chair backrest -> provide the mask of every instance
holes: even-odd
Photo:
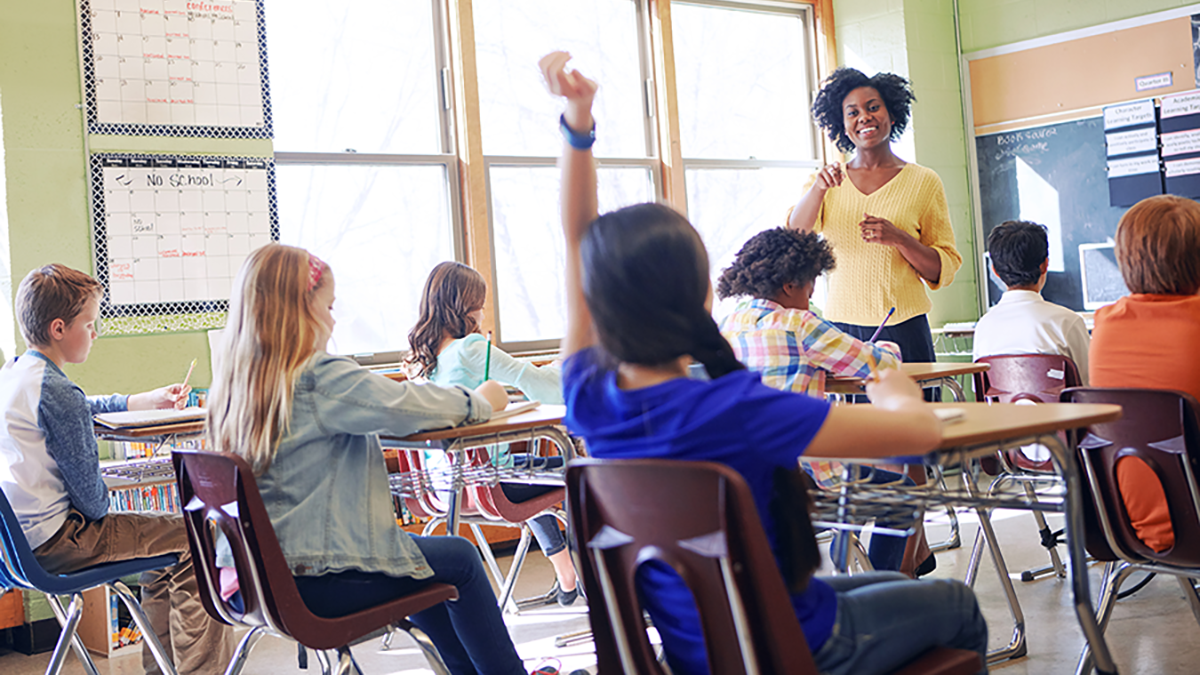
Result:
[[[711,672],[732,675],[743,673],[777,673],[781,675],[815,675],[817,671],[765,535],[750,490],[740,475],[722,464],[660,460],[604,460],[582,459],[569,463],[567,477],[570,518],[580,555],[600,673],[662,675],[649,643],[635,584],[637,567],[653,558],[673,567],[692,591],[700,614]]]
[[[1058,402],[1060,394],[1065,388],[1078,386],[1082,384],[1077,368],[1072,359],[1064,355],[1048,354],[1015,354],[990,356],[978,359],[977,363],[987,363],[989,370],[974,374],[976,393],[980,400],[1007,403],[1023,402],[1036,403]],[[1047,473],[1055,471],[1051,459],[1039,461],[1029,458],[1018,449],[1010,449],[1005,455],[1009,464],[1021,469]]]
[[[1200,454],[1200,428],[1197,423],[1197,402],[1192,396],[1178,391],[1143,389],[1079,388],[1066,389],[1060,397],[1063,402],[1119,404],[1123,410],[1121,418],[1113,422],[1095,424],[1079,432],[1077,447],[1087,475],[1093,509],[1090,516],[1096,519],[1088,528],[1088,550],[1102,559],[1114,559],[1111,553],[1130,561],[1149,561],[1191,567],[1200,566],[1200,490],[1196,478]],[[1117,462],[1126,457],[1138,457],[1151,468],[1162,485],[1168,503],[1175,540],[1174,547],[1160,553],[1149,548],[1137,536],[1124,507],[1116,477]],[[1100,556],[1106,549],[1111,551],[1109,558]]]
[[[330,649],[342,646],[378,627],[370,615],[361,622],[352,621],[366,612],[338,619],[326,619],[312,614],[303,602],[268,515],[251,468],[244,459],[235,455],[198,450],[175,450],[172,454],[199,589],[203,604],[210,615],[226,622],[266,627],[312,648]],[[243,603],[242,612],[220,598],[219,570],[216,566],[216,532],[223,532],[231,547]]]
[[[975,374],[977,395],[984,399],[1007,403],[1025,400],[1042,403],[1059,401],[1059,396],[1062,390],[1069,387],[1076,387],[1082,384],[1076,365],[1070,358],[1063,355],[1039,354],[994,355],[981,358],[976,362],[989,364],[989,370]]]

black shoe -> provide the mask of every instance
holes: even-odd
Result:
[[[937,565],[936,557],[931,552],[926,559],[915,569],[915,576],[918,578],[930,574],[936,569]]]
[[[568,607],[572,605],[579,595],[580,590],[577,582],[576,588],[569,591],[565,591],[560,587],[557,589],[556,600],[559,605],[563,607]]]

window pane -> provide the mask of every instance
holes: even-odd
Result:
[[[682,154],[686,158],[767,159],[803,160],[816,158],[809,100],[809,62],[811,50],[807,43],[802,14],[761,12],[672,3],[672,19]]]
[[[685,174],[690,220],[701,234],[708,251],[714,285],[722,270],[731,264],[737,252],[751,236],[763,230],[786,225],[787,209],[796,203],[802,194],[802,188],[813,170],[796,168],[758,169],[688,169]],[[719,318],[727,314],[737,301],[716,301],[713,315]]]
[[[455,259],[446,171],[443,166],[350,166],[276,165],[281,242],[306,248],[328,262],[336,278],[335,329],[329,351],[346,354],[407,349],[407,334],[418,318],[418,303],[426,276],[437,262]]]
[[[306,0],[267,0],[266,11],[272,106],[276,151],[342,152],[350,148],[362,153],[389,153],[432,154],[441,152],[439,77],[435,63],[432,1],[391,2],[383,0],[357,0],[347,3]]]
[[[489,171],[492,200],[492,216],[497,288],[492,290],[496,294],[502,339],[505,343],[560,339],[565,331],[565,307],[563,293],[564,245],[559,207],[560,169],[552,166],[527,167],[493,166]],[[654,189],[649,168],[602,168],[598,170],[599,205],[602,212],[633,204],[654,200]]]
[[[643,90],[635,0],[475,0],[473,4],[483,148],[486,155],[557,156],[563,144],[556,121],[562,109],[561,101],[547,92],[536,62],[553,50],[567,50],[575,57],[569,64],[601,84],[594,106],[595,117],[599,122],[595,154],[607,157],[647,157]]]

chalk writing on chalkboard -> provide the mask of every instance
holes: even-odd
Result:
[[[1011,219],[1030,220],[1048,226],[1051,245],[1051,268],[1043,294],[1049,300],[1076,310],[1084,310],[1083,279],[1078,251],[1080,245],[1106,242],[1115,235],[1116,226],[1125,209],[1109,206],[1107,163],[1103,118],[1098,117],[976,137],[976,143],[983,241],[996,225]],[[989,287],[989,305],[999,300],[1000,292]]]
[[[228,300],[234,276],[249,253],[279,237],[275,218],[271,161],[261,158],[224,158],[201,156],[109,155],[93,155],[93,208],[97,275],[107,289],[101,316],[221,310]]]
[[[254,137],[270,137],[270,118],[266,78],[261,0],[223,0],[213,3],[190,0],[80,0],[80,36],[89,127],[89,133]]]

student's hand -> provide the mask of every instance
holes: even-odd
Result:
[[[495,413],[506,408],[508,404],[508,396],[503,386],[499,383],[493,380],[487,380],[474,390],[487,400]]]
[[[884,369],[876,371],[875,375],[867,381],[866,392],[871,402],[878,408],[889,410],[904,410],[923,403],[922,390],[912,379],[897,369]]]
[[[841,185],[844,179],[845,175],[842,169],[840,162],[833,162],[821,168],[817,175],[814,185],[814,189],[824,192],[830,188]]]
[[[861,236],[866,243],[877,244],[895,247],[905,243],[913,238],[886,219],[875,217],[864,213],[864,219],[860,223]]]
[[[168,409],[172,408],[181,409],[186,407],[191,387],[183,384],[173,384],[146,392],[129,396],[127,404],[128,409],[133,410]]]
[[[566,65],[571,57],[566,51],[555,51],[539,59],[539,65],[548,88],[551,93],[566,99],[566,108],[564,118],[571,129],[577,132],[583,133],[592,128],[594,124],[591,113],[591,106],[598,88],[597,83],[585,77],[574,69],[567,70]]]

